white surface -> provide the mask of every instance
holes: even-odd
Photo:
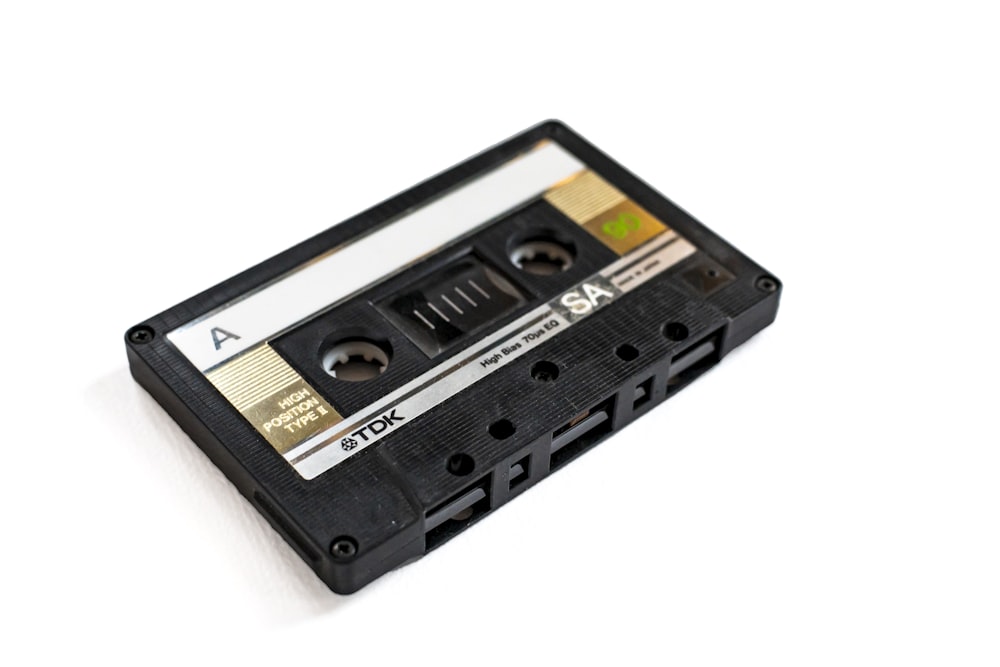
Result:
[[[284,276],[256,292],[205,317],[168,333],[168,338],[199,368],[205,371],[293,326],[329,306],[429,254],[504,212],[540,194],[583,168],[582,163],[554,142],[539,147],[454,190],[426,205]],[[217,345],[212,331],[216,326],[240,336]]]
[[[5,344],[0,661],[4,664],[210,664],[281,664],[996,665],[1000,660],[1000,438],[996,424],[998,156],[997,22],[990,3],[840,2],[821,9],[794,2],[659,4],[655,14],[625,1],[602,6],[500,3],[478,13],[475,5],[284,3],[33,3],[5,3],[0,13],[0,206]],[[127,374],[121,334],[127,327],[550,115],[563,119],[785,280],[779,321],[686,391],[440,550],[346,599],[330,594]]]

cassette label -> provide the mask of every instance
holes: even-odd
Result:
[[[251,294],[168,334],[171,340],[305,479],[312,479],[398,429],[489,374],[564,331],[694,252],[695,247],[553,142],[546,142],[436,201],[322,257]],[[540,196],[620,257],[599,272],[484,338],[477,345],[449,359],[353,415],[343,417],[267,344],[277,335],[503,213]],[[524,304],[525,296],[495,267],[471,253],[375,306],[430,357],[443,355],[450,343]],[[436,216],[423,245],[399,248],[389,259],[382,253],[376,263],[369,254],[398,225],[425,224],[428,215]],[[364,271],[352,271],[363,258]],[[504,197],[489,194],[502,187]]]

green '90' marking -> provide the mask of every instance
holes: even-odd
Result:
[[[616,239],[622,239],[626,237],[630,231],[634,231],[640,228],[640,220],[636,215],[629,213],[622,213],[614,220],[604,222],[601,228],[602,232]]]

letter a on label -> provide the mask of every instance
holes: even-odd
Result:
[[[230,339],[234,339],[237,340],[241,338],[240,336],[217,327],[211,329],[211,334],[216,351],[220,349],[223,342]]]

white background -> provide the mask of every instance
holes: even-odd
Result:
[[[621,1],[588,8],[586,3],[404,3],[5,3],[0,10],[0,202],[4,343],[0,663],[145,664],[171,660],[184,664],[339,664],[996,665],[1000,660],[1000,437],[996,426],[1000,132],[998,20],[987,2],[658,3],[652,8]],[[786,288],[777,322],[680,395],[430,556],[346,598],[331,594],[128,375],[121,335],[127,327],[547,117],[561,118],[783,279]]]

